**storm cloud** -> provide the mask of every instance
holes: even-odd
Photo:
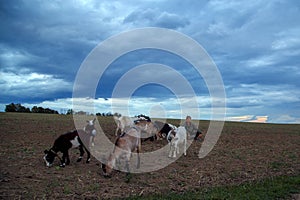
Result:
[[[299,123],[300,114],[296,111],[300,110],[300,67],[299,63],[300,51],[300,4],[297,0],[285,1],[268,1],[257,0],[250,3],[239,1],[157,1],[95,1],[91,0],[65,1],[23,1],[13,0],[0,3],[0,96],[0,107],[3,112],[6,104],[13,102],[31,105],[49,105],[59,110],[70,106],[74,81],[79,68],[84,60],[97,45],[107,39],[121,32],[144,27],[156,27],[172,29],[187,35],[199,43],[207,52],[215,62],[222,76],[226,93],[227,111],[228,119],[241,119],[245,116],[252,116],[247,120],[255,122],[264,121],[278,123]],[[98,109],[110,111],[110,105],[98,100],[105,98],[110,99],[114,88],[119,79],[127,72],[136,66],[149,63],[159,63],[169,66],[184,76],[192,86],[196,93],[202,118],[209,119],[210,114],[211,102],[205,81],[186,60],[172,53],[148,49],[144,49],[123,55],[112,63],[101,78],[94,98],[101,104]],[[147,98],[152,106],[161,106],[165,105],[164,110],[172,110],[172,114],[166,112],[169,117],[177,117],[176,112],[179,108],[177,104],[170,103],[177,96],[165,88],[155,85],[148,85],[141,88],[133,95],[137,102],[147,103]],[[136,78],[147,78],[154,75],[145,73]],[[132,112],[145,112],[141,106]],[[158,75],[168,78],[165,74]]]

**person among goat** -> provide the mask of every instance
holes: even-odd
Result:
[[[188,135],[192,136],[195,135],[194,138],[194,140],[198,140],[198,139],[202,140],[203,135],[201,131],[193,124],[191,120],[192,120],[191,116],[187,116],[186,119],[186,120],[183,125],[185,128],[188,134]]]

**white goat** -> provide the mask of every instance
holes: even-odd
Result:
[[[85,132],[89,134],[91,138],[92,146],[94,146],[94,140],[97,133],[97,132],[94,125],[95,125],[96,118],[92,120],[87,120],[87,122],[86,120],[87,124],[83,129]]]
[[[115,133],[116,137],[118,135],[118,131],[120,128],[121,132],[122,133],[123,133],[125,129],[125,127],[130,127],[134,125],[134,123],[132,119],[130,117],[126,116],[122,116],[120,117],[114,116],[114,119],[117,125],[117,127]]]
[[[179,154],[179,145],[182,144],[184,145],[184,152],[183,152],[186,157],[187,136],[185,127],[181,126],[175,129],[170,130],[167,136],[167,138],[169,145],[170,149],[169,150],[169,157],[172,157],[173,154],[173,158],[176,158],[176,154]]]

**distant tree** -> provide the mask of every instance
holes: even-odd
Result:
[[[19,103],[16,104],[12,103],[8,105],[6,105],[5,112],[23,112],[30,113],[30,109],[23,106]]]
[[[34,106],[30,109],[21,105],[20,103],[14,104],[15,103],[10,103],[12,104],[6,105],[5,112],[19,112],[32,113],[30,112],[35,113],[42,113],[55,114],[59,114],[58,111],[50,109],[51,108],[46,108]]]
[[[16,107],[14,103],[10,103],[12,104],[6,105],[5,112],[16,112]]]
[[[66,115],[73,115],[74,113],[73,109],[68,109],[66,113]]]
[[[113,116],[111,112],[107,112],[109,113],[106,113],[106,116]]]
[[[31,112],[29,108],[25,108],[24,112],[28,113],[32,113]]]
[[[15,104],[16,106],[16,111],[19,112],[30,112],[30,109],[25,107],[20,104]]]
[[[44,113],[44,108],[42,107],[37,107],[37,113]]]
[[[38,113],[53,114],[58,114],[58,111],[53,110],[49,108],[37,107],[37,111]]]
[[[116,112],[112,115],[115,116],[120,117],[123,116],[119,113]]]
[[[32,113],[38,113],[38,107],[37,106],[33,106],[31,110]]]
[[[52,114],[53,112],[54,111],[48,108],[46,108],[45,110],[44,108],[44,113]]]

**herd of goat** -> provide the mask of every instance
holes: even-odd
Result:
[[[156,140],[167,139],[169,147],[169,152],[168,156],[175,158],[179,153],[179,146],[183,144],[183,154],[186,155],[187,139],[187,133],[185,127],[181,126],[177,127],[173,125],[159,121],[152,122],[148,116],[140,115],[135,119],[125,116],[118,117],[114,116],[117,127],[115,133],[117,137],[115,141],[115,146],[113,151],[109,156],[107,162],[102,164],[103,176],[110,176],[112,171],[116,167],[116,163],[125,157],[125,168],[129,173],[129,163],[132,151],[137,153],[137,169],[140,165],[140,160],[139,153],[141,150],[141,143],[150,139],[152,141]],[[70,162],[68,150],[72,148],[79,148],[80,155],[76,162],[81,161],[85,152],[87,153],[87,158],[86,163],[90,163],[90,144],[94,147],[94,139],[96,135],[95,119],[88,121],[86,125],[83,129],[76,130],[60,135],[54,142],[53,146],[48,150],[43,151],[45,154],[43,158],[46,163],[46,166],[51,167],[56,157],[60,160],[60,166],[63,167],[69,164]],[[62,157],[59,156],[58,152],[62,152]]]

